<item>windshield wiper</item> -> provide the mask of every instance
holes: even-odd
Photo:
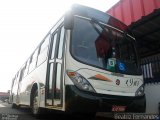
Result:
[[[102,30],[103,32],[104,28],[96,19],[92,18],[90,22],[95,30],[97,31],[97,33],[101,34],[102,33],[95,24],[96,23]]]
[[[105,29],[104,24],[103,26],[100,22],[99,24],[99,21],[94,18],[92,18],[90,22],[93,27],[100,36],[102,33],[103,32],[105,32],[105,34],[108,34],[109,31],[110,36],[109,34],[108,38],[110,39],[107,39],[110,43],[112,40],[111,36],[112,34],[110,29],[108,29],[108,31]],[[99,30],[98,25],[99,27],[103,30]],[[97,24],[98,26],[96,26]]]
[[[131,39],[129,39],[126,31],[122,31],[124,32],[123,35],[123,39],[124,37],[127,41],[131,41]]]

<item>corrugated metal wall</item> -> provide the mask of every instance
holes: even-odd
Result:
[[[129,25],[132,23],[130,22],[134,22],[138,20],[143,16],[145,16],[151,13],[156,9],[160,8],[160,0],[122,0],[120,1],[110,9],[106,12],[108,13],[112,16],[113,16],[126,24]]]

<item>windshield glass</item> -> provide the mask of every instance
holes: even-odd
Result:
[[[129,74],[138,74],[137,69],[137,60],[134,43],[135,43],[135,40],[131,37],[125,33],[119,30],[98,22],[78,17],[74,17],[74,27],[72,32],[71,49],[71,53],[75,59],[83,63],[97,67],[110,71],[115,72]]]

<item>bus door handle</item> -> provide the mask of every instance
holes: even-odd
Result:
[[[58,63],[62,64],[62,59],[56,59],[56,63]]]
[[[52,59],[48,61],[50,62],[48,63],[55,63],[53,62],[58,63],[62,64],[62,59]]]
[[[29,95],[30,92],[29,91],[25,91],[26,95]]]
[[[55,62],[55,59],[50,59],[49,62],[50,64]]]

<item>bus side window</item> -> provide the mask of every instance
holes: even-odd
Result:
[[[21,71],[19,71],[17,75],[17,85],[19,83],[20,75]]]
[[[26,63],[26,67],[25,68],[23,77],[25,77],[28,73],[28,71],[30,59],[28,59],[28,61]]]
[[[37,66],[38,66],[46,60],[48,55],[48,49],[49,45],[50,35],[48,35],[45,39],[43,43],[41,44],[38,57]]]
[[[19,71],[16,75],[14,83],[14,87],[18,82],[18,79]]]
[[[14,87],[16,85],[17,81],[17,74],[16,74],[14,82]]]
[[[63,47],[64,41],[63,43],[64,39],[64,27],[61,28],[60,39],[58,53],[58,58],[61,59],[62,59]]]
[[[14,85],[15,79],[15,76],[12,80],[11,89],[11,91]]]
[[[17,79],[17,74],[16,74],[14,79],[12,89],[12,93],[14,93],[15,95],[16,90],[15,85],[16,87]]]
[[[20,80],[18,81],[22,81],[23,76],[24,78],[24,73],[26,66],[27,65],[24,65],[21,70]]]
[[[49,59],[54,59],[55,55],[55,49],[56,51],[55,47],[56,49],[57,38],[57,34],[56,32],[53,36],[53,38],[52,51],[51,58]]]
[[[34,69],[36,66],[38,53],[38,49],[36,49],[31,58],[30,64],[29,67],[29,74],[33,69],[34,71]]]

